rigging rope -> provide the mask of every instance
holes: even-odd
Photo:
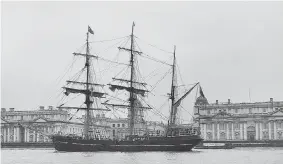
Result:
[[[104,40],[94,41],[88,42],[91,43],[100,43],[105,42],[112,41],[125,38],[130,36],[131,35],[127,35],[127,36],[115,38],[113,39]]]
[[[154,61],[157,62],[167,65],[171,66],[173,66],[165,62],[152,57],[151,56],[144,53],[143,53],[139,55],[143,57]],[[141,50],[141,49],[137,43],[135,39],[134,40],[134,41],[139,49]]]
[[[140,40],[153,47],[157,49],[166,53],[173,54],[173,53],[162,49],[157,47],[158,46],[156,46],[152,44],[150,44],[140,38],[136,36],[134,37]]]
[[[161,78],[158,82],[157,80],[157,82],[151,90],[150,92],[154,90],[157,86],[169,73],[170,71],[171,73],[171,69],[169,69]]]

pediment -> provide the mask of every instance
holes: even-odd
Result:
[[[275,116],[283,116],[283,110],[281,109],[276,111],[275,111],[270,114],[270,115]]]
[[[37,118],[33,121],[39,123],[43,123],[48,122],[46,119],[42,118]]]
[[[8,123],[5,119],[1,117],[1,124],[7,124]]]
[[[233,117],[232,114],[226,113],[228,112],[222,112],[222,111],[212,116],[212,118],[229,118]]]

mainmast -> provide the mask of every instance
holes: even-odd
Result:
[[[135,77],[134,62],[134,56],[133,52],[134,46],[134,37],[133,33],[135,24],[134,25],[134,21],[132,25],[131,41],[131,45],[130,50],[131,54],[130,61],[131,70],[130,85],[130,99],[129,97],[130,105],[130,135],[133,135],[134,129],[134,119],[135,113],[134,106],[134,102],[136,98],[136,96],[134,96],[133,91],[134,91],[133,88],[133,82]]]
[[[115,78],[111,78],[115,81],[119,81],[119,84],[107,84],[110,85],[110,90],[115,91],[116,89],[119,90],[124,90],[128,92],[129,92],[128,104],[127,105],[123,104],[117,104],[103,103],[101,104],[108,105],[114,107],[120,108],[124,108],[128,109],[128,117],[129,121],[128,123],[129,131],[129,135],[134,135],[135,133],[135,123],[139,121],[137,116],[145,109],[151,109],[151,107],[149,106],[143,106],[139,100],[138,97],[139,96],[145,97],[145,93],[149,92],[148,90],[141,88],[146,86],[147,84],[142,82],[138,82],[136,76],[136,69],[135,71],[136,65],[135,66],[136,60],[136,55],[140,55],[143,53],[142,52],[135,50],[134,41],[134,28],[135,24],[133,21],[130,38],[131,40],[130,48],[120,47],[118,47],[119,50],[123,50],[129,52],[130,54],[130,60],[129,64],[130,70],[130,79]],[[122,85],[122,83],[128,85],[126,86]]]

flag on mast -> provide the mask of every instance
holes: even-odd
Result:
[[[92,34],[94,34],[93,30],[89,27],[91,26],[88,26],[88,32]]]

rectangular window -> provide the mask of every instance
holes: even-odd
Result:
[[[122,127],[125,127],[125,124],[122,124]]]
[[[263,112],[265,113],[266,112],[266,108],[263,108]]]
[[[252,113],[252,108],[249,108],[249,113]]]
[[[207,110],[207,114],[210,115],[210,110]]]
[[[239,123],[235,123],[234,125],[234,129],[240,129],[240,124]]]
[[[226,124],[222,123],[220,124],[219,125],[220,130],[224,130],[225,129],[224,126]]]
[[[268,124],[266,123],[264,123],[264,129],[268,129]]]
[[[117,124],[117,127],[120,127],[120,124]]]
[[[238,109],[235,109],[235,113],[238,113]]]
[[[112,124],[112,127],[115,127],[115,124]]]
[[[208,130],[212,130],[212,124],[207,124],[207,128]]]

